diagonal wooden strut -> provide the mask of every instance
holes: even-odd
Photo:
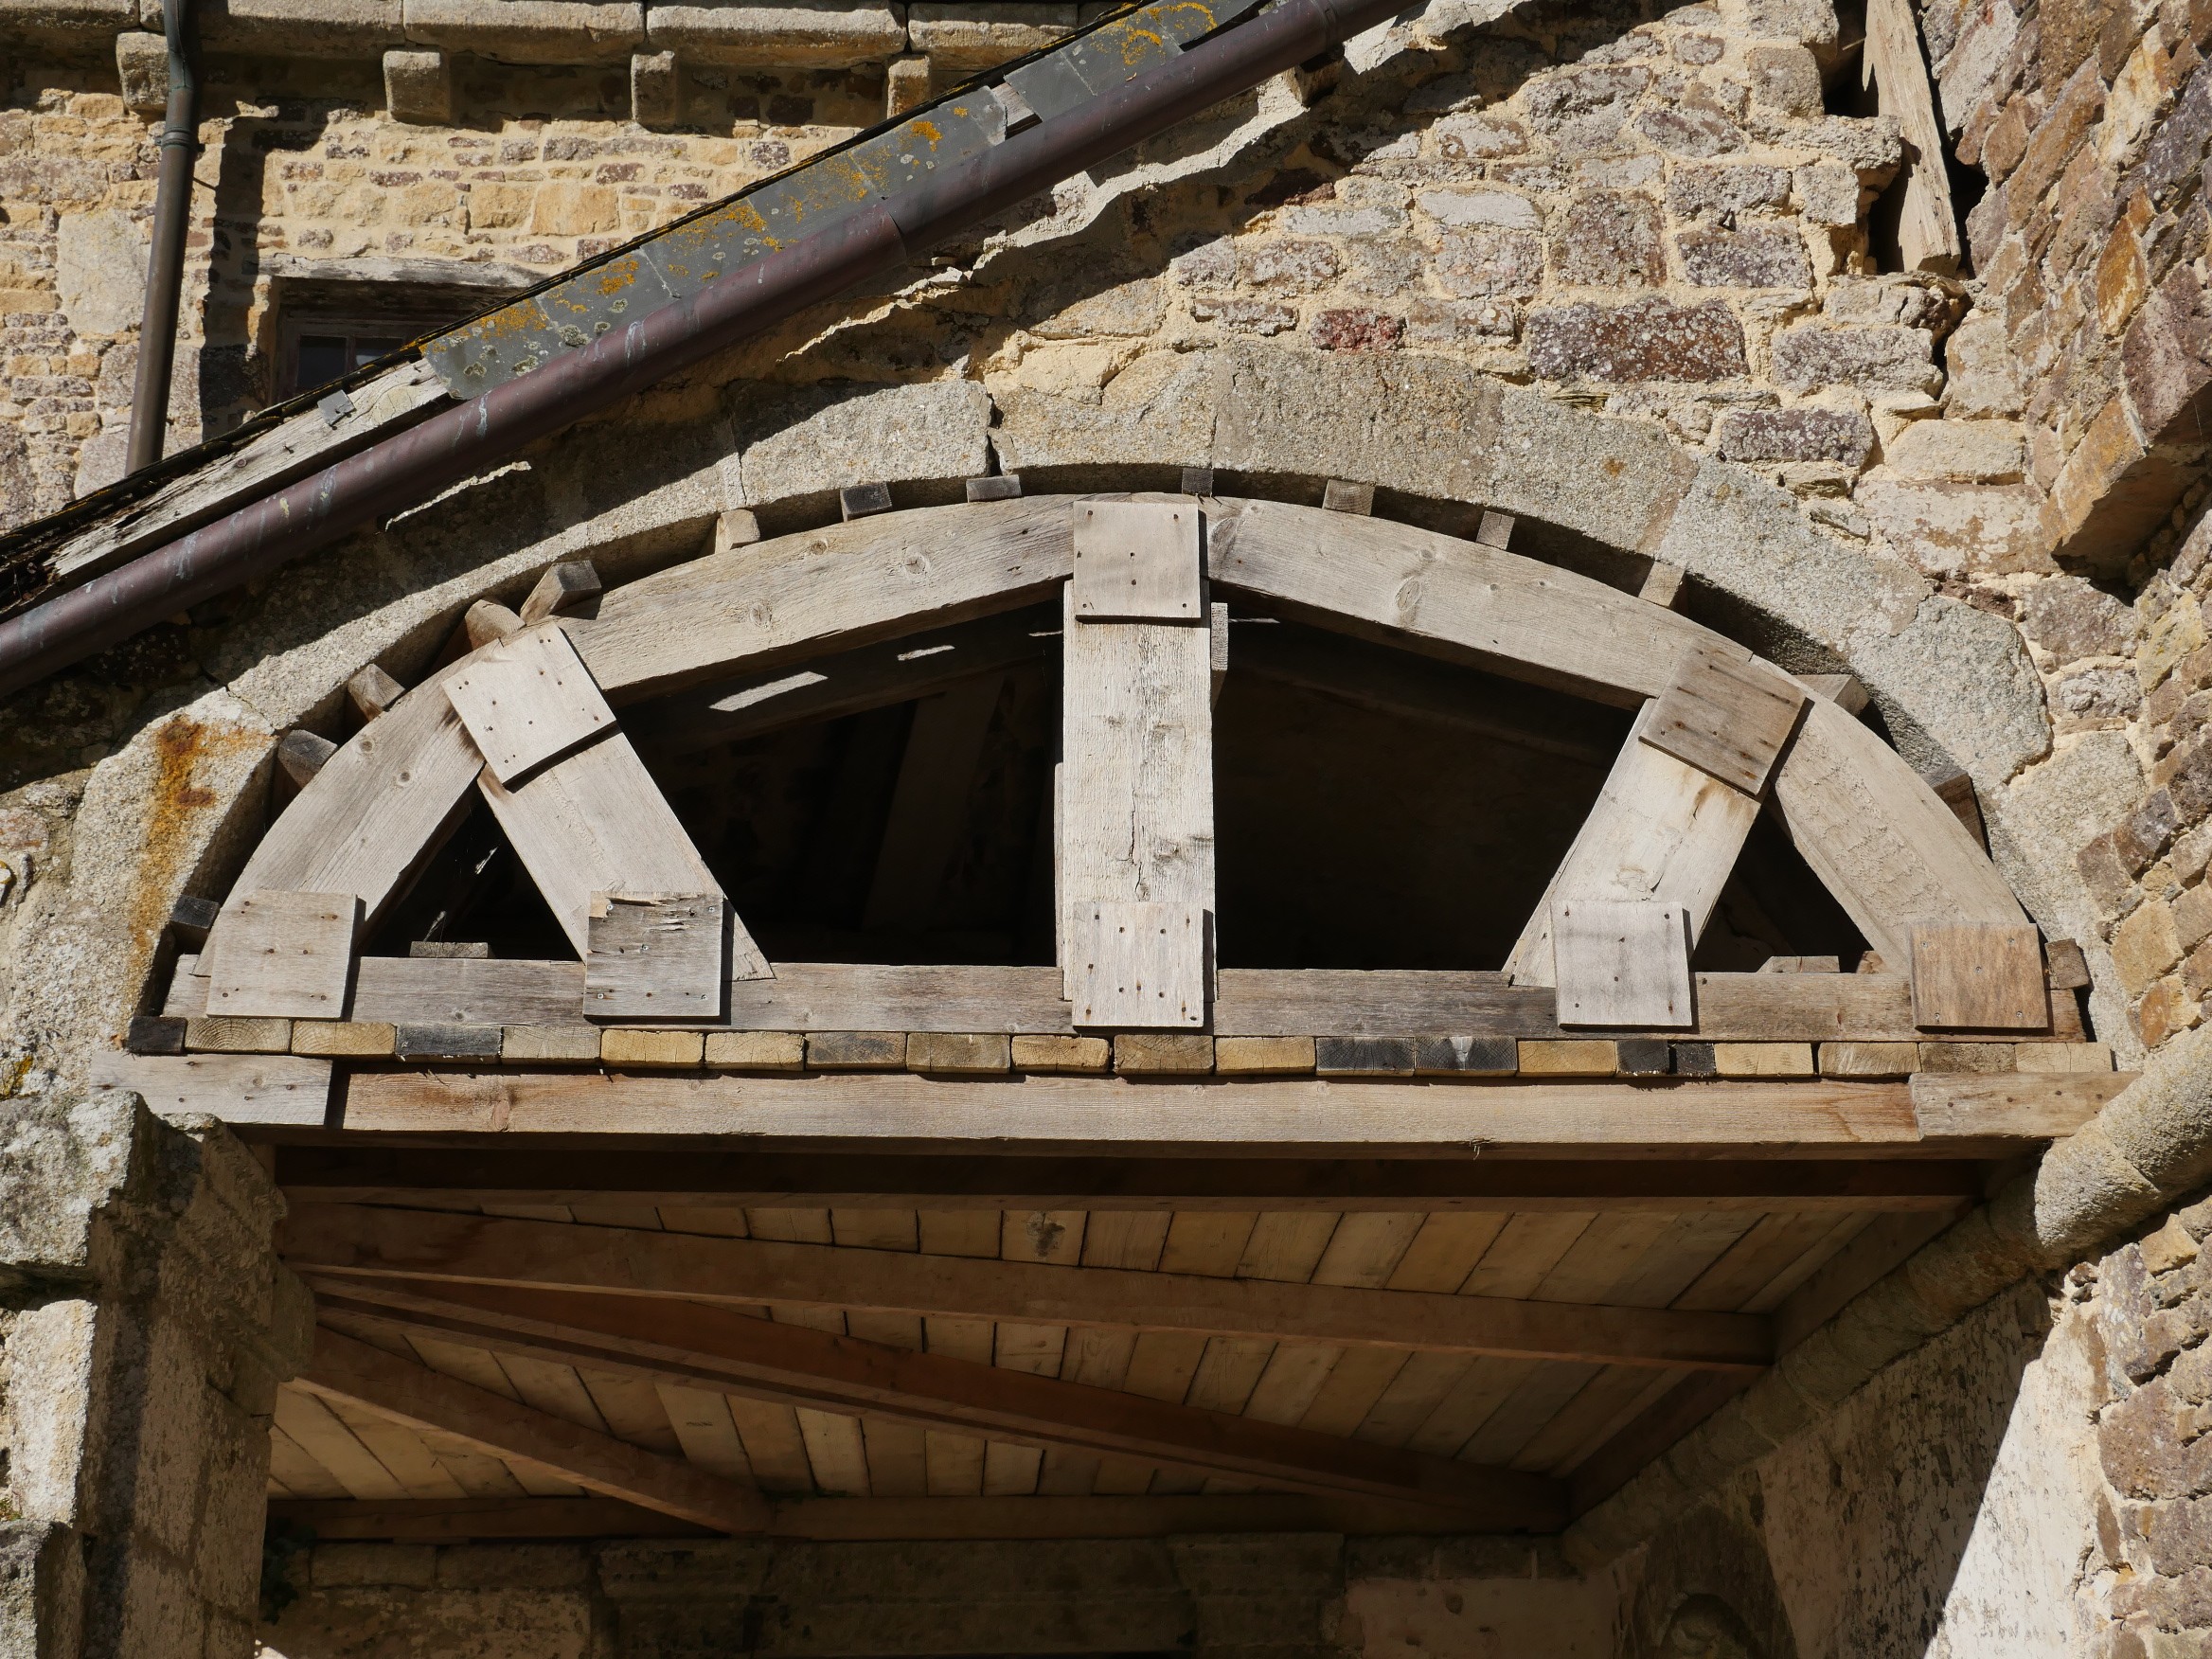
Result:
[[[1774,1354],[1766,1322],[1757,1315],[1582,1305],[962,1258],[356,1206],[320,1205],[296,1210],[284,1224],[282,1253],[296,1269],[323,1274],[600,1292],[641,1297],[680,1297],[736,1305],[794,1304],[1047,1325],[1085,1326],[1660,1367],[1762,1370]]]
[[[723,1308],[574,1293],[449,1285],[432,1294],[403,1282],[324,1280],[317,1289],[324,1307],[420,1329],[491,1349],[836,1413],[885,1416],[924,1426],[1043,1447],[1066,1447],[1317,1492],[1410,1501],[1456,1512],[1476,1527],[1545,1530],[1563,1518],[1563,1488],[1549,1478],[1429,1456],[1169,1402],[770,1322]]]
[[[495,1457],[525,1457],[591,1490],[726,1532],[758,1531],[767,1526],[770,1506],[759,1496],[683,1461],[645,1450],[491,1393],[330,1329],[319,1327],[310,1363],[293,1385],[312,1393],[348,1400],[409,1427],[450,1436]]]

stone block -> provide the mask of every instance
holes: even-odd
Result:
[[[502,1027],[500,1058],[504,1063],[522,1065],[560,1063],[597,1063],[600,1055],[600,1030],[581,1024],[569,1026],[510,1026]]]
[[[149,244],[140,227],[123,210],[104,210],[62,215],[56,227],[54,277],[60,308],[78,335],[121,335],[138,327],[144,304]]]
[[[1112,1044],[1107,1038],[1082,1036],[1029,1035],[1011,1038],[1010,1061],[1016,1071],[1042,1073],[1104,1073],[1111,1067]]]
[[[1492,189],[1427,189],[1417,194],[1416,204],[1419,210],[1444,224],[1457,227],[1479,226],[1533,231],[1542,228],[1542,218],[1534,203],[1525,196],[1513,192]]]
[[[1654,296],[1622,305],[1585,304],[1531,310],[1525,331],[1532,372],[1543,378],[1616,383],[1643,381],[1699,382],[1729,378],[1746,372],[1743,337],[1735,314],[1717,300],[1684,306]]]
[[[1315,1068],[1315,1041],[1309,1037],[1219,1037],[1215,1045],[1215,1071],[1222,1075],[1303,1074]]]
[[[1802,117],[1817,117],[1823,113],[1823,83],[1820,68],[1811,51],[1801,45],[1754,45],[1745,51],[1745,63],[1750,75],[1752,98],[1756,103],[1783,114]]]
[[[1554,279],[1567,285],[1610,288],[1657,287],[1665,278],[1665,259],[1659,238],[1659,205],[1645,196],[1599,190],[1579,195],[1569,203],[1551,248],[1550,260]]]
[[[394,120],[413,124],[450,126],[454,113],[451,63],[445,52],[432,50],[387,51],[382,59],[386,102]]]
[[[2133,609],[2078,577],[2062,574],[2031,584],[2025,595],[2021,619],[2023,630],[2037,645],[2062,662],[2095,656],[2120,656],[2132,652],[2139,622]]]
[[[771,1031],[708,1032],[705,1040],[704,1063],[710,1067],[732,1070],[794,1074],[805,1069],[806,1043],[801,1033]]]
[[[124,106],[134,114],[151,115],[166,110],[168,92],[168,49],[164,35],[139,30],[128,30],[116,36],[116,61]]]
[[[1668,183],[1668,209],[1679,220],[1725,219],[1786,205],[1791,194],[1793,174],[1787,169],[1773,166],[1740,163],[1712,164],[1686,163],[1676,166]],[[1855,198],[1855,174],[1851,179]]]
[[[688,62],[744,68],[836,68],[885,61],[907,50],[906,28],[893,7],[883,4],[847,5],[841,0],[800,0],[775,6],[726,7],[655,4],[647,20],[649,46],[653,50],[673,50]]]
[[[1933,362],[1934,335],[1926,330],[1897,327],[1866,327],[1807,323],[1790,327],[1775,337],[1772,353],[1775,381],[1791,390],[1804,392],[1833,385],[1848,385],[1866,392],[1915,391],[1932,395],[1942,385],[1942,372]]]
[[[1395,349],[1401,341],[1404,330],[1403,317],[1365,309],[1344,308],[1319,311],[1310,331],[1310,340],[1319,349],[1327,351],[1369,352]]]
[[[703,1063],[703,1034],[697,1031],[615,1027],[600,1032],[600,1059],[603,1065],[646,1068],[693,1068]]]
[[[1830,228],[1846,229],[1857,225],[1862,216],[1863,192],[1857,173],[1850,168],[1838,162],[1824,162],[1795,169],[1795,188],[1802,218],[1809,223]]]
[[[538,187],[533,197],[530,228],[535,234],[563,236],[592,235],[619,229],[619,193],[612,187],[566,180],[546,183]]]
[[[909,1071],[952,1075],[1001,1074],[1010,1069],[1009,1039],[1005,1034],[915,1032],[906,1037],[906,1066]]]
[[[200,45],[210,51],[308,58],[366,59],[404,44],[401,0],[226,0],[221,8],[203,8],[195,14]],[[149,29],[161,28],[159,0],[140,0],[140,23]]]
[[[1719,452],[1726,459],[1752,462],[1802,461],[1833,461],[1856,469],[1864,465],[1871,450],[1874,433],[1866,416],[1854,409],[1802,406],[1786,409],[1742,409],[1727,411],[1716,424]]]
[[[981,473],[989,467],[992,403],[984,388],[969,380],[910,385],[864,384],[801,388],[758,387],[740,383],[727,389],[740,448],[734,461],[722,463],[734,505],[750,506],[835,491],[858,478],[887,479],[891,484],[916,478],[961,478]]]
[[[932,67],[930,59],[920,56],[906,56],[892,60],[885,69],[885,118],[896,118],[928,103],[932,90]]]
[[[1214,1062],[1214,1039],[1208,1036],[1184,1033],[1147,1034],[1124,1033],[1113,1038],[1115,1070],[1125,1075],[1200,1075],[1211,1072]]]
[[[645,42],[644,7],[637,3],[587,3],[583,0],[405,0],[404,22],[407,43],[516,64],[563,65],[620,62]]]
[[[631,88],[633,119],[640,126],[652,129],[679,126],[684,116],[684,78],[675,52],[665,51],[651,54],[638,53],[631,57]]]
[[[1542,241],[1533,231],[1481,228],[1473,231],[1448,233],[1443,238],[1433,267],[1435,276],[1447,294],[1457,297],[1525,297],[1533,295],[1541,285],[1543,264]]]
[[[918,0],[907,9],[907,36],[913,50],[923,53],[943,72],[948,83],[1045,48],[1073,33],[1078,21],[1078,5],[1013,3],[1008,0]]]
[[[1618,1068],[1617,1047],[1614,1040],[1587,1039],[1564,1039],[1557,1040],[1524,1040],[1518,1043],[1517,1069],[1521,1075],[1538,1077],[1608,1077],[1615,1074]]]
[[[1886,447],[1885,460],[1890,467],[1908,477],[1989,483],[2010,482],[2024,477],[2025,467],[2025,434],[2016,422],[1989,419],[1944,419],[1910,421]]]
[[[2042,498],[2030,484],[1987,485],[1871,477],[1861,482],[1854,499],[1891,546],[1924,574],[1939,578],[2044,573],[2055,569]]]
[[[427,1589],[436,1582],[437,1548],[429,1544],[384,1543],[330,1543],[316,1545],[310,1565],[311,1581],[316,1589],[343,1587],[384,1586]]]
[[[1793,230],[1781,226],[1747,226],[1739,228],[1695,228],[1679,233],[1676,247],[1688,282],[1704,287],[1803,290],[1811,286],[1812,274],[1801,238]]]
[[[220,1016],[202,1016],[187,1019],[185,1043],[189,1051],[218,1053],[281,1054],[291,1051],[292,1023],[289,1019]]]
[[[300,1055],[338,1058],[387,1058],[395,1052],[396,1027],[389,1023],[345,1021],[302,1021],[294,1023],[291,1052]]]
[[[894,1071],[905,1068],[906,1034],[902,1032],[865,1031],[811,1032],[806,1039],[807,1063],[812,1070],[838,1070]]]
[[[2150,900],[2142,904],[2114,929],[2112,940],[2112,956],[2115,972],[2128,995],[2139,996],[2179,961],[2184,954],[2170,906],[2163,900]]]

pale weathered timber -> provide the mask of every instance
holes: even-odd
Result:
[[[2005,882],[1953,812],[1876,734],[1832,703],[1813,698],[1774,778],[1774,796],[1797,849],[1892,971],[1910,965],[1912,930],[1919,925],[1971,922],[2020,925],[2027,919]]]
[[[759,1494],[677,1458],[663,1456],[461,1381],[325,1328],[316,1332],[314,1351],[294,1385],[314,1394],[356,1402],[397,1422],[455,1438],[491,1457],[525,1457],[588,1490],[726,1532],[758,1531],[768,1523],[768,1504]]]
[[[1763,1321],[1739,1314],[1528,1302],[1513,1299],[955,1257],[354,1206],[311,1205],[295,1210],[283,1224],[279,1247],[288,1263],[302,1272],[673,1296],[741,1306],[769,1303],[1069,1326],[1091,1326],[1660,1366],[1764,1367],[1774,1357]]]
[[[365,926],[373,921],[410,875],[431,857],[466,803],[466,793],[484,762],[440,689],[433,686],[417,688],[359,732],[328,761],[267,831],[235,883],[226,909],[257,891],[351,892],[362,900]]]
[[[720,894],[719,885],[626,737],[616,729],[535,773],[510,791],[486,772],[480,786],[501,827],[580,957],[589,950],[589,907],[593,892]],[[740,978],[766,977],[772,972],[733,909],[729,911],[731,973]]]
[[[494,776],[510,786],[523,775],[614,728],[615,717],[566,637],[557,627],[543,625],[524,629],[487,647],[439,683]]]
[[[1540,1526],[1558,1516],[1559,1489],[1542,1477],[1442,1459],[997,1366],[865,1342],[695,1303],[616,1298],[551,1291],[442,1285],[426,1296],[416,1287],[355,1281],[332,1292],[331,1305],[506,1352],[845,1414],[881,1414],[922,1426],[1040,1446],[1066,1446],[1309,1490],[1412,1501],[1462,1513],[1480,1525]]]
[[[1085,501],[1073,508],[1073,612],[1078,621],[1153,621],[1193,623],[1205,621],[1199,504],[1193,500],[1169,503]]]
[[[730,932],[722,895],[592,893],[588,904],[583,1005],[585,1013],[601,1020],[698,1021],[719,1017],[729,980],[725,954]]]
[[[1923,1135],[1964,1140],[1992,1134],[2021,1134],[2046,1139],[2060,1139],[2076,1132],[2140,1074],[2137,1073],[2070,1073],[1920,1074],[1910,1079],[1915,1115]]]
[[[922,698],[984,673],[1058,656],[1061,623],[1058,604],[1026,609],[901,637],[791,666],[720,680],[632,708],[626,728],[647,756],[689,753],[794,725]]]
[[[93,1066],[95,1082],[136,1091],[156,1113],[182,1112],[205,1113],[233,1123],[320,1128],[326,1122],[331,1092],[331,1061],[288,1055],[208,1054],[156,1056],[112,1053],[99,1056]]]
[[[1068,995],[1096,1008],[1101,1000],[1090,979],[1077,981],[1075,917],[1089,907],[1144,904],[1181,905],[1207,918],[1216,901],[1209,630],[1182,623],[1078,622],[1071,589],[1063,638],[1063,724],[1056,830],[1057,902]],[[1211,974],[1210,939],[1204,924],[1178,932],[1172,943],[1183,954],[1170,975],[1180,995],[1170,1025],[1186,1026],[1187,987],[1196,982],[1202,998]]]
[[[1686,910],[1691,945],[1701,937],[1759,810],[1756,798],[1640,739],[1656,705],[1647,704],[1620,752],[1594,807],[1508,957],[1505,971],[1516,984],[1555,985],[1550,917],[1553,903],[1560,901],[1617,901],[1652,899],[1679,904]]]
[[[1014,1149],[1261,1148],[1340,1150],[1375,1156],[1441,1148],[1700,1148],[1786,1151],[1796,1147],[1916,1149],[1925,1144],[1904,1082],[1826,1080],[1687,1081],[1649,1085],[1602,1079],[1504,1082],[1291,1079],[1179,1080],[1039,1075],[980,1080],[886,1075],[722,1076],[362,1071],[349,1078],[342,1127],[351,1132],[403,1133],[600,1133],[835,1137],[914,1150],[937,1142],[979,1142]],[[2034,1132],[1997,1139],[2035,1140]]]
[[[1689,922],[1685,906],[1654,899],[1611,900],[1555,897],[1550,907],[1560,1022],[1562,1026],[1634,1029],[1686,1029],[1694,1025],[1693,986],[1689,964]]]
[[[1896,117],[1906,147],[1907,186],[1897,231],[1904,269],[1948,275],[1957,271],[1964,250],[1947,173],[1945,134],[1936,109],[1918,23],[1908,0],[1868,0],[1862,80],[1877,88],[1880,113]]]
[[[1056,496],[898,511],[729,549],[617,588],[603,597],[597,617],[562,622],[598,684],[616,702],[747,668],[763,668],[823,649],[843,650],[1033,602],[1068,579],[1072,564],[1068,496]]]
[[[1759,663],[1745,659],[1735,650],[1701,649],[1686,655],[1672,682],[1651,706],[1639,733],[1641,740],[1755,797],[1762,794],[1774,766],[1793,731],[1808,694],[1798,684]]]
[[[1206,913],[1194,903],[1078,903],[1069,907],[1067,982],[1072,1022],[1077,1028],[1199,1028],[1206,1022]]]
[[[1912,979],[1915,1020],[1921,1027],[1934,1029],[2043,1030],[2050,1024],[2050,1003],[2038,931],[2031,925],[1952,923],[1917,925],[1913,933]]]
[[[208,977],[207,1013],[221,1015],[335,1020],[345,1015],[361,905],[357,894],[260,889],[243,894],[216,919],[203,958]]]
[[[424,1147],[365,1141],[273,1147],[277,1180],[294,1204],[387,1204],[427,1207],[615,1203],[683,1208],[869,1208],[887,1204],[922,1211],[1278,1211],[1364,1213],[1863,1212],[1948,1213],[1982,1195],[1985,1176],[1979,1164],[1953,1159],[1823,1156],[1804,1159],[1366,1158],[980,1155],[970,1150],[934,1152],[794,1152],[707,1142],[567,1148],[497,1138]]]
[[[919,934],[930,928],[945,877],[967,824],[974,778],[1006,679],[1002,673],[985,673],[920,700],[914,711],[863,917],[863,928]]]
[[[1218,584],[1294,606],[1307,620],[1349,631],[1380,630],[1417,648],[1476,660],[1504,673],[1631,706],[1665,690],[1683,653],[1701,642],[1741,651],[1688,619],[1586,578],[1490,546],[1397,523],[1270,502],[1245,502],[1236,516],[1212,522],[1209,570]]]

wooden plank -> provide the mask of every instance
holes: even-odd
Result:
[[[714,1028],[806,1032],[870,1030],[1064,1035],[1074,1030],[1059,968],[776,964],[775,979],[733,982],[726,1018],[697,1024]],[[1526,1040],[1562,1037],[1549,987],[1511,985],[1494,972],[1224,970],[1220,971],[1212,1028],[1220,1036],[1514,1036]],[[352,1017],[399,1025],[573,1026],[584,991],[581,963],[495,959],[362,957],[356,966]],[[1901,1042],[1918,1038],[1903,973],[1811,975],[1697,974],[1698,1036],[1709,1041]],[[187,955],[180,960],[163,1013],[186,1019],[205,1013],[206,981]]]
[[[902,1075],[725,1076],[439,1072],[357,1072],[349,1079],[341,1128],[385,1133],[598,1133],[830,1137],[915,1149],[949,1140],[998,1144],[1001,1150],[1143,1147],[1159,1151],[1223,1146],[1329,1149],[1367,1156],[1443,1147],[1766,1150],[1885,1146],[1909,1151],[1921,1141],[1904,1083],[1841,1079],[1624,1082],[1579,1079],[1534,1083],[1257,1079],[1219,1082],[1044,1076],[977,1081]]]
[[[1908,968],[1915,926],[1964,922],[2022,925],[2026,919],[2007,886],[1953,812],[1875,733],[1831,703],[1813,699],[1774,779],[1774,796],[1795,846],[1865,937],[1894,972]]]
[[[322,1468],[352,1497],[363,1499],[396,1499],[405,1496],[401,1484],[330,1410],[323,1400],[302,1387],[291,1384],[277,1390],[274,1411],[275,1425]]]
[[[1764,1365],[1772,1347],[1761,1322],[1732,1316],[1582,1306],[1570,1311],[1515,1300],[1304,1282],[1334,1224],[1329,1215],[1282,1213],[1304,1235],[1290,1260],[1275,1260],[1255,1237],[1235,1277],[942,1257],[351,1206],[303,1205],[283,1223],[281,1250],[294,1268],[319,1275],[407,1277],[441,1282],[531,1285],[749,1305],[771,1302],[1050,1326],[1099,1326],[1259,1338],[1656,1365]],[[1662,1230],[1668,1218],[1643,1214],[1621,1219]]]
[[[1758,1214],[1780,1208],[1838,1212],[1942,1212],[1982,1194],[1982,1169],[1972,1162],[1926,1158],[1574,1159],[1040,1157],[1014,1154],[794,1152],[699,1140],[669,1145],[564,1148],[509,1140],[424,1147],[384,1143],[273,1147],[277,1180],[294,1204],[369,1203],[454,1209],[509,1204],[615,1200],[658,1206],[672,1231],[708,1232],[692,1222],[677,1227],[678,1211],[730,1213],[739,1206],[872,1202],[919,1205],[922,1247],[933,1254],[996,1255],[999,1211],[1090,1210],[1082,1246],[1085,1266],[1155,1267],[1171,1212],[1319,1209],[1398,1227],[1414,1221],[1419,1227],[1389,1282],[1393,1289],[1455,1290],[1474,1262],[1469,1256],[1449,1283],[1432,1282],[1442,1261],[1487,1243],[1496,1216],[1526,1210]],[[990,1248],[947,1249],[938,1223],[972,1216],[990,1229]],[[1336,1258],[1334,1240],[1318,1275]]]
[[[1705,648],[1687,653],[1667,689],[1655,702],[1640,733],[1641,740],[1755,797],[1762,794],[1775,763],[1793,732],[1808,695],[1800,685],[1760,663],[1745,660],[1739,648]]]
[[[354,1284],[332,1305],[452,1332],[505,1351],[526,1352],[746,1395],[806,1402],[809,1411],[878,1414],[956,1434],[986,1435],[1020,1445],[1064,1445],[1317,1491],[1415,1502],[1457,1512],[1477,1525],[1542,1527],[1558,1520],[1556,1489],[1547,1481],[1366,1446],[1159,1400],[829,1335],[699,1304],[645,1301],[564,1293],[444,1284],[432,1298],[383,1284]]]
[[[1215,905],[1215,854],[1208,631],[1177,624],[1074,621],[1072,598],[1063,637],[1063,715],[1056,847],[1063,967],[1070,969],[1067,994],[1077,991],[1075,919],[1085,906],[1131,904],[1179,904],[1209,917]],[[1178,1026],[1190,984],[1210,982],[1211,952],[1203,925],[1172,934]]]
[[[1206,911],[1190,903],[1083,902],[1069,906],[1067,980],[1072,1024],[1079,1029],[1199,1029],[1206,1024]]]
[[[567,638],[556,625],[527,626],[490,646],[440,680],[439,685],[495,778],[509,787],[528,772],[615,728],[615,716]]]
[[[465,806],[467,790],[482,769],[482,760],[449,703],[435,686],[409,692],[337,751],[265,833],[232,888],[235,902],[250,893],[279,890],[354,894],[362,901],[365,927],[377,919],[389,901],[432,854]]]
[[[1863,77],[1878,90],[1880,114],[1895,116],[1905,142],[1906,183],[1898,234],[1903,269],[1949,275],[1957,272],[1964,251],[1949,181],[1942,124],[1937,116],[1917,20],[1907,0],[1868,0]]]
[[[725,955],[730,931],[725,902],[720,893],[653,894],[593,892],[588,900],[583,1008],[593,1018],[687,1021],[716,1018],[721,1011],[728,980]]]
[[[1916,1023],[1925,1029],[2043,1030],[2050,1026],[2050,1005],[2038,930],[2032,925],[1955,923],[1917,925],[1912,936],[1912,990]]]
[[[350,892],[253,891],[233,899],[213,926],[203,960],[208,980],[207,1010],[215,1015],[269,1016],[332,1020],[344,1016],[351,975],[354,941],[360,916],[360,900]]]
[[[734,547],[619,587],[604,596],[595,618],[568,618],[562,624],[599,687],[617,703],[747,668],[762,669],[827,648],[840,650],[1011,609],[1044,598],[1071,574],[1070,498],[1046,496],[899,511]]]
[[[235,1125],[320,1127],[328,1117],[331,1094],[331,1061],[285,1055],[198,1054],[184,1056],[145,1056],[112,1052],[96,1055],[92,1072],[98,1084],[135,1090],[153,1111],[205,1113]]]
[[[1005,681],[1004,674],[987,673],[920,700],[914,712],[863,917],[865,930],[922,933],[932,925],[945,875],[956,854],[973,794],[973,781]]]
[[[1143,621],[1195,623],[1206,621],[1199,542],[1201,513],[1197,501],[1151,503],[1086,500],[1072,508],[1072,615],[1081,622]]]
[[[1930,1139],[1977,1139],[1998,1136],[2043,1139],[2063,1138],[2080,1128],[2140,1074],[2098,1073],[1919,1074],[1911,1079],[1915,1112],[1923,1135]]]
[[[1686,908],[1691,944],[1701,937],[1759,810],[1757,799],[1641,740],[1655,705],[1647,705],[1617,756],[1597,799],[1508,957],[1504,971],[1517,984],[1556,985],[1550,919],[1555,901],[1656,899]]]
[[[511,791],[486,772],[480,786],[498,821],[580,957],[588,953],[590,896],[596,892],[716,894],[721,888],[624,734],[615,730],[530,776]],[[767,977],[772,971],[733,910],[729,912],[729,970],[735,978]]]
[[[1688,1029],[1695,1026],[1692,978],[1689,965],[1690,925],[1686,906],[1652,899],[1624,901],[1582,899],[1555,895],[1550,911],[1560,1022],[1562,1026],[1638,1029]]]
[[[315,1394],[351,1400],[396,1421],[447,1435],[496,1456],[529,1458],[595,1491],[728,1532],[758,1531],[767,1523],[768,1507],[758,1495],[673,1459],[651,1453],[450,1378],[325,1329],[317,1330],[313,1353],[295,1386]]]
[[[1281,503],[1249,501],[1211,526],[1208,570],[1218,585],[1293,606],[1304,620],[1337,631],[1367,633],[1630,708],[1666,689],[1681,655],[1700,642],[1739,649],[1690,620],[1593,580],[1496,548],[1387,520],[1356,518]]]

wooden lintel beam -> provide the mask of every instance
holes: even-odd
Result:
[[[600,1292],[640,1297],[678,1297],[740,1306],[786,1304],[1045,1325],[1110,1328],[1597,1364],[1760,1371],[1773,1360],[1768,1321],[1756,1314],[1560,1303],[962,1258],[364,1206],[316,1205],[296,1209],[283,1225],[281,1251],[296,1271],[322,1275]]]
[[[317,1291],[325,1307],[509,1353],[835,1413],[885,1416],[923,1426],[1043,1447],[1062,1446],[1313,1492],[1406,1502],[1454,1512],[1475,1528],[1548,1530],[1564,1518],[1564,1487],[1545,1477],[1449,1460],[1135,1395],[843,1337],[698,1303],[469,1285],[416,1286],[388,1281],[325,1281]]]
[[[610,1201],[685,1207],[764,1206],[1052,1209],[1280,1209],[1347,1211],[1850,1211],[1945,1213],[1983,1196],[1983,1167],[1962,1160],[1825,1158],[1737,1160],[1454,1158],[1097,1158],[1002,1155],[765,1151],[705,1140],[651,1147],[613,1144],[579,1149],[509,1142],[497,1146],[287,1145],[275,1148],[277,1179],[293,1203],[549,1204]]]
[[[587,1490],[726,1533],[763,1530],[769,1518],[768,1504],[758,1494],[685,1462],[633,1446],[437,1372],[326,1328],[319,1328],[309,1365],[294,1384],[315,1394],[347,1400],[407,1426],[449,1436],[494,1457],[520,1457],[542,1465]]]

